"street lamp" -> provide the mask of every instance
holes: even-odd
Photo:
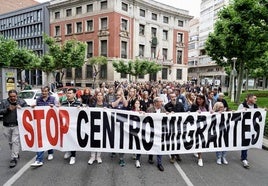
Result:
[[[236,72],[235,66],[237,59],[235,56],[234,58],[232,58],[233,63],[234,61],[233,69],[231,73],[232,77],[232,86],[231,97],[231,101],[234,102],[235,98],[235,77],[237,74],[237,70]]]

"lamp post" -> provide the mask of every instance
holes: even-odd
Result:
[[[231,101],[234,102],[235,98],[235,77],[237,74],[237,70],[236,72],[235,66],[237,59],[238,58],[233,57],[235,58],[232,58],[233,63],[234,61],[233,68],[233,69],[231,73],[232,75],[232,86],[231,97]]]

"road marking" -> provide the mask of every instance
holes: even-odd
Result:
[[[176,161],[174,164],[175,167],[178,171],[184,180],[187,185],[190,186],[195,186],[193,184],[187,176],[180,166]]]
[[[30,165],[34,160],[35,162],[35,158],[37,157],[33,157],[30,161],[23,166],[20,170],[7,181],[3,186],[9,186],[16,182],[22,175],[23,173],[27,171],[30,167]]]

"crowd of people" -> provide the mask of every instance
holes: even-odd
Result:
[[[42,95],[37,99],[36,106],[50,106],[77,107],[81,106],[94,107],[104,107],[123,110],[130,110],[136,112],[158,113],[201,112],[219,112],[230,111],[227,102],[224,98],[224,94],[217,89],[219,88],[202,87],[189,84],[182,85],[173,82],[167,83],[156,82],[138,83],[116,82],[113,84],[102,83],[97,89],[85,88],[82,93],[76,96],[77,88],[69,88],[65,94],[61,98],[59,104],[52,96],[48,94],[49,90],[49,86],[41,87]],[[19,157],[19,147],[18,121],[13,119],[16,118],[16,109],[22,107],[26,106],[26,102],[18,98],[15,90],[8,91],[8,98],[0,103],[0,114],[4,115],[3,121],[5,128],[4,133],[8,140],[12,152],[11,155],[10,168],[15,167]],[[250,108],[257,108],[256,101],[257,99],[255,95],[249,94],[246,100],[237,109]],[[216,163],[220,165],[223,164],[228,165],[225,151],[221,152],[216,152]],[[96,161],[102,163],[101,152],[91,152],[88,162],[88,164],[92,164]],[[37,152],[36,161],[30,166],[37,167],[43,166],[44,152]],[[76,152],[72,151],[64,153],[64,159],[69,159],[69,164],[74,164],[76,160]],[[241,151],[241,160],[245,168],[249,168],[247,157],[247,150]],[[160,171],[164,171],[162,160],[162,155],[157,155],[157,166]],[[174,163],[182,160],[179,154],[171,154],[170,163]],[[137,168],[141,168],[140,153],[133,156]],[[119,153],[119,165],[123,167],[126,163],[124,157],[124,153]],[[198,166],[203,166],[202,153],[197,153],[196,156]],[[53,160],[53,150],[48,150],[48,160]],[[148,160],[150,164],[154,164],[153,155],[149,155]],[[111,153],[111,157],[115,157],[115,153]]]

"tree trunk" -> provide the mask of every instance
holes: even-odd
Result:
[[[257,87],[257,83],[256,85],[257,79],[258,78],[254,78],[254,84],[253,89],[256,89]]]
[[[245,91],[248,91],[248,70],[246,70],[246,78],[245,87]]]
[[[268,79],[264,76],[263,75],[263,80],[262,89],[264,90],[266,86],[266,79]]]
[[[229,77],[229,83],[228,92],[228,96],[231,100],[231,96],[233,84],[232,78],[233,80],[233,76],[231,73]]]
[[[242,88],[243,80],[243,74],[244,70],[243,72],[244,68],[243,70],[244,66],[244,63],[241,61],[239,64],[239,70],[238,77],[238,81],[236,90],[235,103],[239,103],[240,101],[241,92]]]

